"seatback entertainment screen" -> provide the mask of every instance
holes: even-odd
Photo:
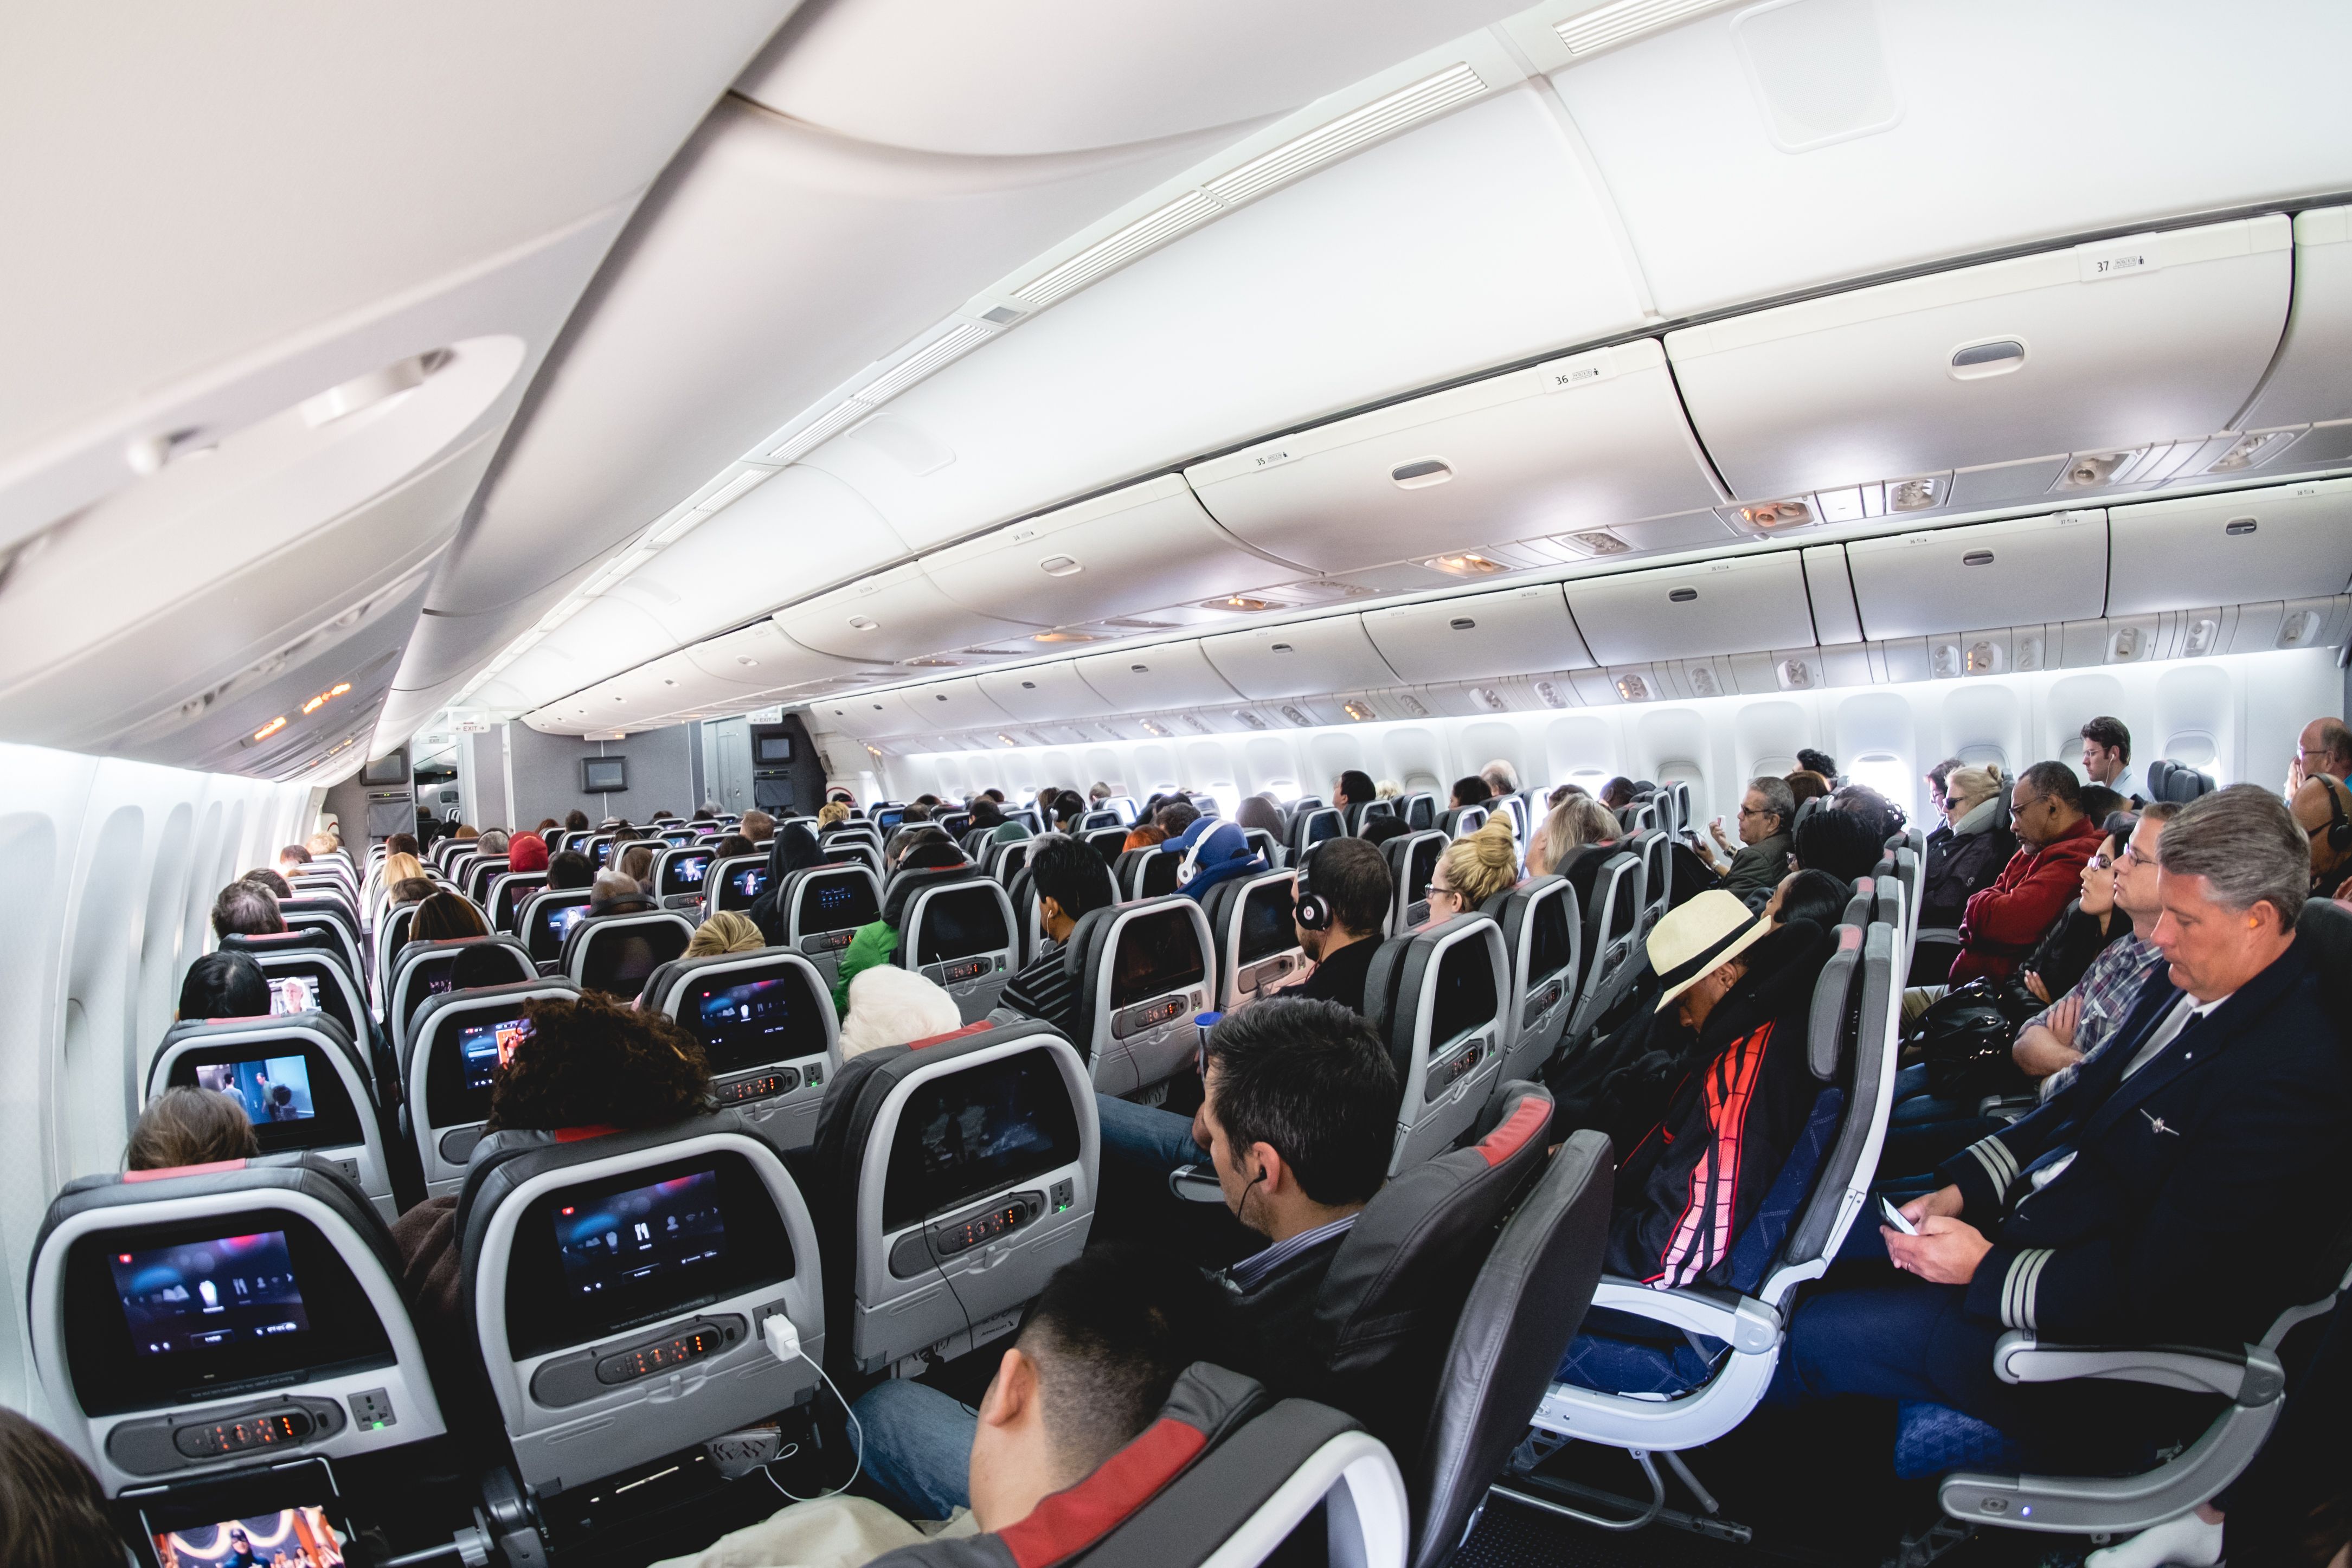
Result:
[[[731,889],[746,900],[754,900],[766,889],[769,874],[767,867],[756,866],[745,868],[732,875],[729,884]]]
[[[608,1294],[692,1295],[694,1289],[681,1278],[698,1270],[711,1272],[725,1255],[726,1231],[716,1170],[699,1170],[646,1185],[621,1190],[591,1203],[560,1205],[554,1219],[565,1284],[574,1297],[593,1299]]]
[[[1079,1151],[1078,1129],[1068,1089],[1051,1055],[1038,1048],[934,1079],[912,1091],[902,1110],[890,1156],[884,1202],[883,1228],[893,1231],[1026,1178],[1076,1160]]]
[[[519,1046],[531,1036],[532,1027],[528,1018],[518,1016],[464,1026],[458,1031],[458,1048],[464,1066],[466,1088],[470,1091],[489,1090]]]
[[[285,975],[268,978],[272,1016],[286,1016],[315,1009],[319,1005],[315,983],[308,977],[298,975]]]
[[[272,1340],[308,1332],[310,1326],[285,1233],[274,1230],[113,1254],[110,1264],[135,1355],[162,1356]]]
[[[1115,1008],[1128,1006],[1202,981],[1205,974],[1204,958],[1187,907],[1171,906],[1133,919],[1119,930],[1114,967],[1111,1005]]]
[[[674,856],[665,864],[662,892],[666,895],[699,893],[713,857],[709,852]]]
[[[1493,1022],[1496,1015],[1496,999],[1492,965],[1484,943],[1467,940],[1454,942],[1441,955],[1434,983],[1436,990],[1430,1042],[1433,1049],[1441,1047],[1462,1036]]]
[[[712,977],[705,990],[690,992],[680,1000],[679,1020],[703,1042],[711,1070],[724,1073],[823,1050],[822,1023],[805,981],[796,972],[755,978],[723,974]]]
[[[923,920],[915,956],[919,965],[940,963],[1007,949],[1013,942],[993,883],[950,889],[934,894],[923,904]]]
[[[799,889],[799,928],[804,934],[849,929],[870,923],[879,917],[879,908],[870,879],[858,875],[812,877]]]
[[[1293,912],[1295,901],[1294,883],[1288,879],[1260,884],[1246,896],[1242,912],[1238,963],[1249,964],[1298,946]]]
[[[301,1053],[253,1060],[200,1065],[194,1068],[196,1086],[226,1095],[240,1103],[252,1124],[308,1121],[315,1115],[307,1059]]]

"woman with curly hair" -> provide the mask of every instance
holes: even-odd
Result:
[[[709,1074],[702,1045],[667,1016],[640,1010],[595,992],[573,997],[533,999],[523,1009],[530,1030],[498,1075],[483,1131],[583,1130],[608,1131],[677,1122],[711,1110]],[[417,1326],[436,1365],[462,1366],[461,1243],[454,1229],[455,1195],[428,1200],[402,1215],[393,1226],[407,1287],[418,1305]]]

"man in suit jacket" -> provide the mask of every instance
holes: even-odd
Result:
[[[2259,1338],[2282,1310],[2326,1292],[2324,1248],[2342,1223],[2336,1199],[2352,1150],[2352,1074],[2324,1003],[2314,944],[2295,935],[2309,871],[2304,835],[2275,795],[2242,784],[2194,802],[2175,816],[2159,846],[2161,914],[2152,935],[2169,968],[2150,977],[2110,1047],[2033,1114],[1953,1156],[1937,1173],[1944,1184],[1900,1211],[1918,1234],[1881,1227],[1888,1263],[1916,1279],[1883,1278],[1811,1298],[1796,1314],[1775,1393],[1783,1399],[1858,1394],[1944,1404],[2000,1426],[2028,1447],[2082,1466],[2098,1435],[2135,1446],[2158,1409],[2130,1384],[2008,1386],[1992,1373],[1992,1347],[2004,1330],[2028,1330],[2052,1341],[2235,1344]],[[2137,1424],[2111,1433],[2125,1393]]]

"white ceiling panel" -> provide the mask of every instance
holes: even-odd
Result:
[[[2352,47],[2352,9],[2328,0],[2292,0],[2263,10],[2261,26],[2222,25],[2211,7],[2174,0],[2042,5],[2034,0],[1891,4],[1879,0],[1803,0],[1717,14],[1591,59],[1554,77],[1620,207],[1662,313],[1675,316],[1859,276],[2065,235],[2125,227],[2159,216],[2352,186],[2352,149],[2336,65]],[[1741,19],[1760,12],[1777,25],[1742,38]],[[2196,114],[2149,114],[2150,103],[2193,103]]]
[[[1625,328],[1641,314],[1600,203],[1534,88],[1468,107],[1233,213],[1045,311],[900,396],[891,411],[955,453],[955,462],[922,475],[853,442],[833,441],[808,458],[868,496],[919,549],[1207,451],[1436,381]]]
[[[779,610],[774,621],[790,637],[818,651],[864,662],[899,662],[1043,628],[1042,621],[1024,627],[1002,618],[982,615],[948,598],[916,561]]]
[[[787,116],[868,142],[953,153],[1035,153],[1116,146],[1276,115],[1521,8],[1520,0],[1294,0],[1276,7],[1244,0],[1201,0],[1176,7],[1139,0],[1008,0],[983,7],[941,6],[929,0],[873,0],[818,7],[784,32],[738,83],[738,91]]]
[[[1075,662],[1061,662],[1005,670],[984,671],[977,677],[982,690],[1002,709],[1022,721],[1040,721],[1112,713],[1112,705],[1079,677]]]
[[[1410,683],[1463,681],[1591,667],[1594,661],[1570,616],[1559,584],[1547,584],[1446,600],[1365,611],[1361,621],[1375,646],[1401,679]]]
[[[1081,678],[1119,714],[1139,714],[1233,701],[1237,694],[1204,657],[1199,642],[1181,642],[1083,657],[1075,661]]]
[[[1864,636],[1872,639],[1909,637],[1976,628],[2092,618],[2102,615],[2106,592],[2108,536],[2105,512],[2094,510],[1851,542],[1845,547]]]

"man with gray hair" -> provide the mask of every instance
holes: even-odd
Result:
[[[1785,779],[1766,775],[1749,780],[1738,815],[1738,828],[1742,846],[1735,854],[1720,816],[1708,825],[1716,845],[1731,856],[1727,865],[1703,843],[1696,846],[1696,853],[1722,879],[1720,886],[1743,900],[1751,910],[1760,910],[1787,872],[1796,802]]]
[[[1485,780],[1493,795],[1497,796],[1517,794],[1520,786],[1515,765],[1506,759],[1497,758],[1489,762],[1481,771],[1480,776]]]
[[[1884,1225],[1872,1241],[1905,1274],[1813,1296],[1797,1312],[1777,1387],[1791,1398],[1854,1394],[1939,1402],[1985,1420],[2028,1447],[2029,1466],[2065,1453],[2075,1474],[2153,1436],[2148,1405],[2116,1406],[2114,1384],[2027,1388],[2002,1384],[1993,1370],[1993,1343],[2008,1329],[2073,1342],[2240,1346],[2260,1340],[2281,1312],[2334,1284],[2326,1245],[2342,1226],[2338,1193],[2352,1155],[2352,1070],[2324,1004],[2315,941],[2297,939],[2308,871],[2304,834],[2274,795],[2242,784],[2185,805],[2158,841],[2159,912],[2151,937],[2167,963],[2147,980],[2109,1044],[2033,1113],[1965,1149],[1937,1170],[1937,1187],[1901,1207],[1906,1230]],[[2213,1514],[2160,1556],[2130,1555],[2133,1562],[2213,1563],[2221,1525]]]

